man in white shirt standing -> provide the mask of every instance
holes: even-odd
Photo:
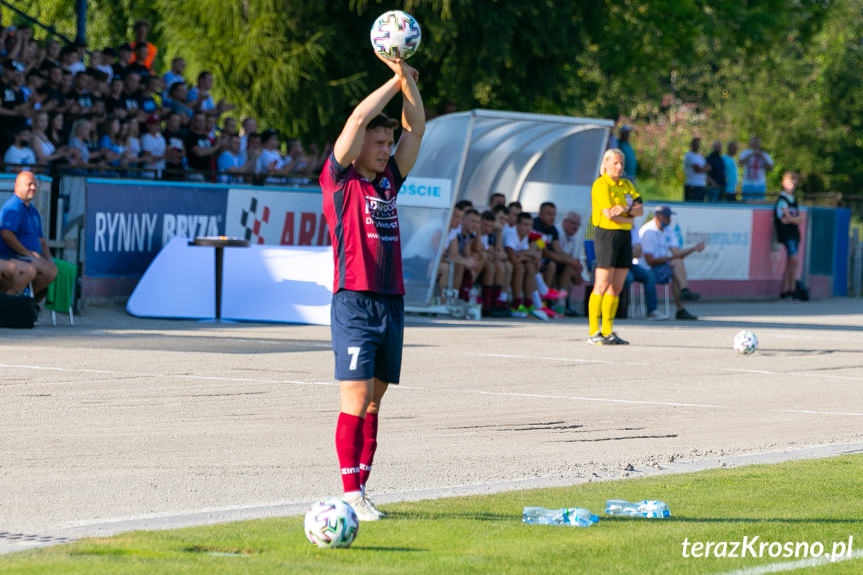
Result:
[[[774,163],[770,155],[761,149],[760,137],[754,136],[750,139],[750,147],[741,152],[738,163],[743,167],[742,186],[742,200],[763,200],[766,196],[766,174],[773,169]]]
[[[703,202],[706,190],[707,174],[711,169],[706,160],[699,152],[700,146],[700,138],[695,137],[691,140],[690,149],[684,156],[683,160],[685,177],[684,188],[684,199],[688,202]]]
[[[674,213],[669,206],[660,206],[654,212],[654,217],[640,228],[639,237],[643,254],[641,264],[646,264],[652,272],[657,284],[672,283],[672,294],[677,308],[676,320],[694,320],[698,317],[685,310],[683,300],[697,301],[701,296],[689,290],[686,269],[683,260],[694,252],[702,252],[705,248],[704,241],[685,249],[679,246],[678,241],[671,227],[671,217]]]

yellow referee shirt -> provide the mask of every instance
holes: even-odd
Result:
[[[605,173],[594,182],[592,189],[592,224],[597,227],[605,229],[631,230],[632,224],[627,223],[623,224],[611,221],[603,215],[603,209],[610,208],[616,205],[622,205],[629,209],[633,204],[634,200],[640,197],[629,180],[622,178],[616,182]]]

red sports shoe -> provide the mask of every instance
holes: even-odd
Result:
[[[558,290],[549,289],[547,293],[543,297],[544,299],[551,300],[557,300],[566,298],[568,294],[566,290],[562,290],[558,291]]]

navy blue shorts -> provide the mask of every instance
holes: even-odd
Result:
[[[331,335],[335,360],[335,379],[340,381],[349,380],[365,380],[377,378],[386,383],[399,384],[402,354],[404,325],[404,300],[402,295],[384,295],[368,292],[341,290],[333,295],[331,310]]]
[[[795,256],[799,251],[799,240],[795,239],[787,239],[784,243],[788,256]]]

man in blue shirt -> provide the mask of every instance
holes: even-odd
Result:
[[[37,182],[33,172],[23,171],[17,175],[14,190],[14,196],[7,200],[0,212],[0,259],[8,260],[23,259],[30,262],[37,272],[33,282],[33,296],[38,301],[43,298],[48,286],[57,275],[57,269],[52,259],[47,242],[44,237],[41,216],[32,201],[37,193]]]

